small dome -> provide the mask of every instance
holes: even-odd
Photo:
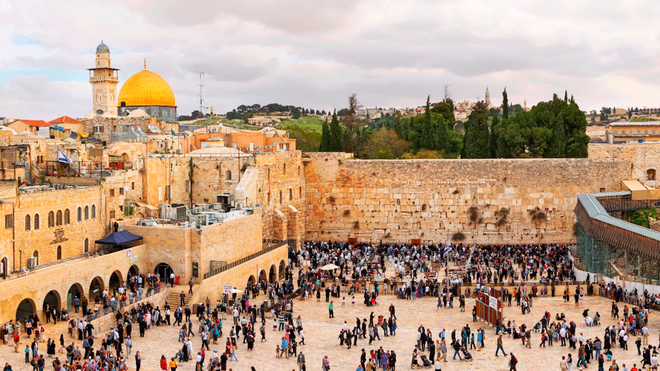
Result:
[[[110,53],[109,47],[101,41],[101,43],[97,46],[96,51],[96,53]]]
[[[137,110],[133,110],[128,116],[128,117],[133,118],[139,118],[146,117],[146,118],[150,117],[145,111],[140,109],[135,109]]]

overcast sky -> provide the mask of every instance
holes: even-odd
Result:
[[[531,104],[551,98],[553,92],[573,94],[583,110],[612,106],[660,106],[660,25],[654,18],[660,11],[659,1],[582,1],[568,0],[536,1],[318,0],[180,1],[162,0],[66,1],[0,0],[0,116],[50,120],[63,114],[79,117],[93,110],[87,68],[94,66],[94,50],[102,38],[111,49],[113,67],[120,68],[120,84],[142,68],[144,57],[150,70],[166,78],[175,92],[179,114],[186,114],[199,107],[196,68],[205,72],[204,103],[223,113],[241,104],[281,103],[325,110],[346,107],[348,95],[355,92],[363,106],[411,107],[423,104],[430,93],[433,102],[442,99],[444,86],[449,85],[454,100],[483,100],[486,86],[490,88],[493,104],[501,104],[501,91],[506,85],[510,102]]]

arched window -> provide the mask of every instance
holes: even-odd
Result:
[[[85,206],[84,213],[85,220],[88,220],[89,218],[89,206]]]
[[[31,229],[31,218],[29,214],[25,216],[25,231],[30,231]]]
[[[227,170],[226,173],[226,180],[231,180],[232,174],[230,170]]]
[[[285,176],[286,172],[286,164],[283,164],[283,173]]]
[[[84,243],[84,253],[88,253],[89,251],[89,239],[87,238],[85,238]]]
[[[61,245],[58,245],[57,250],[57,260],[61,260],[62,258],[62,249]]]
[[[39,256],[38,251],[34,251],[33,256],[34,257],[36,258],[36,265],[38,265],[38,260]]]
[[[34,219],[34,230],[39,230],[40,228],[40,218],[39,214],[35,214]]]
[[[70,213],[69,209],[65,209],[64,214],[64,224],[70,224]]]
[[[646,173],[646,180],[652,181],[650,180],[656,180],[656,170],[654,169],[648,169]]]
[[[50,228],[54,227],[55,221],[54,212],[52,211],[51,210],[48,214],[48,227]]]
[[[82,219],[82,211],[81,207],[78,207],[77,210],[77,220],[79,223]]]
[[[93,219],[96,218],[96,209],[95,205],[92,205],[91,210],[91,216]]]
[[[61,210],[58,210],[56,213],[56,225],[61,227],[63,219],[63,215]]]

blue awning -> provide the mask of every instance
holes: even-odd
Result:
[[[135,235],[125,230],[121,231],[118,231],[102,239],[94,241],[99,244],[114,245],[123,245],[132,243],[143,240],[143,237]]]

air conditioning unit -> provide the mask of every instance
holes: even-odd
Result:
[[[36,267],[37,265],[37,257],[30,257],[28,260],[28,268],[32,269]]]

